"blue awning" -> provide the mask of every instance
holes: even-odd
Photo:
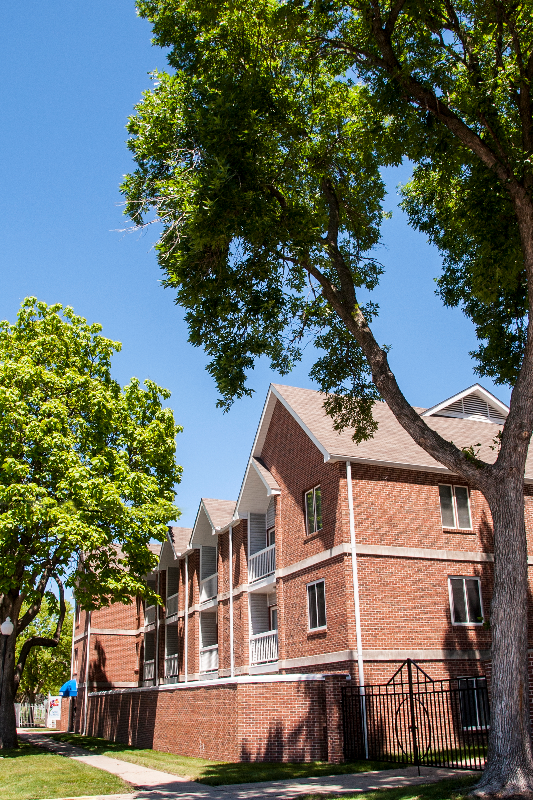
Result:
[[[63,697],[77,697],[77,683],[75,679],[72,679],[63,684],[59,691],[59,695]]]

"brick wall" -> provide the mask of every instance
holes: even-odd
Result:
[[[303,761],[327,759],[327,728],[325,683],[322,679],[266,683],[227,683],[210,686],[190,686],[160,691],[155,689],[121,690],[89,696],[88,734],[143,747],[192,756],[231,761]],[[78,729],[82,721],[78,715]]]

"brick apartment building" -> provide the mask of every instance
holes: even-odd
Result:
[[[348,431],[338,435],[323,408],[323,395],[314,391],[271,385],[237,501],[202,499],[193,529],[171,527],[166,544],[157,546],[159,567],[147,578],[161,595],[163,606],[115,605],[89,614],[77,611],[73,650],[73,673],[79,683],[75,729],[144,746],[210,758],[283,760],[342,759],[340,687],[348,678],[362,685],[387,682],[406,658],[414,659],[434,678],[462,677],[482,678],[490,663],[490,630],[485,623],[490,610],[493,554],[490,514],[483,496],[436,462],[409,438],[383,402],[374,407],[378,430],[371,440],[355,445]],[[461,447],[476,445],[485,460],[495,459],[494,440],[507,414],[507,407],[477,384],[430,409],[417,409],[431,427]],[[533,468],[527,470],[524,490],[528,538],[533,537],[532,498]]]

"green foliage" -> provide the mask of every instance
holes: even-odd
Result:
[[[234,398],[250,393],[245,379],[258,357],[267,355],[273,368],[285,375],[299,359],[308,340],[324,351],[310,373],[324,392],[338,395],[325,403],[338,429],[352,425],[357,442],[373,434],[371,408],[377,396],[369,367],[348,320],[361,310],[368,324],[379,308],[367,300],[383,269],[375,259],[385,198],[380,168],[409,158],[415,165],[412,181],[404,189],[404,207],[413,226],[426,233],[444,256],[437,289],[446,304],[460,306],[473,321],[481,344],[474,353],[479,373],[513,384],[523,359],[527,315],[527,292],[522,239],[508,185],[532,187],[533,130],[528,102],[531,80],[526,64],[533,47],[532,0],[520,5],[486,0],[459,2],[322,2],[318,0],[241,0],[206,4],[197,0],[137,0],[138,12],[152,22],[155,43],[166,48],[173,73],[155,73],[153,90],[145,93],[128,125],[137,171],[125,177],[126,212],[137,225],[147,224],[151,210],[164,224],[157,250],[167,286],[176,290],[177,302],[185,308],[191,343],[204,348],[225,409]],[[334,307],[333,294],[345,311]]]
[[[23,674],[18,689],[18,696],[33,702],[37,694],[57,694],[60,688],[70,677],[73,618],[73,609],[71,604],[67,603],[67,612],[64,620],[58,645],[54,647],[36,647],[31,650],[27,658]],[[17,643],[17,659],[20,652],[23,642],[33,636],[52,638],[56,629],[58,610],[55,595],[44,597],[38,614],[28,626]]]
[[[160,44],[172,43],[171,63],[179,69],[174,75],[156,73],[154,90],[146,93],[129,125],[130,145],[139,166],[136,172],[125,179],[122,189],[127,198],[127,213],[140,225],[152,207],[166,226],[157,250],[169,286],[177,290],[177,301],[186,309],[191,343],[204,348],[211,358],[208,369],[217,382],[223,407],[249,391],[245,378],[258,356],[267,355],[273,368],[285,375],[301,357],[302,348],[310,338],[326,351],[315,372],[321,387],[351,395],[355,412],[363,417],[355,433],[358,439],[368,436],[369,410],[377,395],[355,339],[346,347],[346,334],[332,328],[333,314],[306,266],[309,262],[331,276],[331,252],[325,237],[330,217],[329,186],[333,183],[341,195],[339,248],[356,286],[371,289],[377,284],[382,267],[370,253],[379,238],[384,190],[374,149],[384,129],[364,86],[333,79],[321,62],[309,66],[304,49],[292,45],[288,21],[279,18],[276,6],[266,2],[207,8],[204,4],[140,4],[141,13],[153,13]],[[338,352],[330,346],[332,337],[339,345]],[[284,41],[280,28],[290,34]]]
[[[16,623],[22,603],[37,610],[50,579],[54,577],[74,588],[78,602],[88,609],[115,601],[129,602],[136,595],[152,596],[143,579],[156,562],[147,545],[153,538],[164,541],[167,522],[180,514],[173,504],[175,483],[180,480],[181,468],[175,464],[175,436],[181,429],[175,425],[171,410],[161,405],[170,393],[147,380],[142,387],[135,377],[124,389],[111,377],[111,357],[121,346],[100,335],[101,326],[88,323],[69,308],[42,303],[31,297],[24,301],[15,324],[0,322],[0,589],[4,610]]]

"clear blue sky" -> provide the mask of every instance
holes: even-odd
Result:
[[[216,390],[204,368],[206,360],[202,352],[187,344],[187,332],[170,290],[162,290],[151,230],[145,236],[119,234],[115,230],[124,226],[118,188],[122,175],[132,168],[126,145],[125,121],[149,83],[148,72],[166,67],[164,52],[150,45],[150,26],[136,16],[133,0],[74,2],[65,0],[43,3],[34,1],[23,5],[3,4],[0,10],[2,97],[2,124],[0,131],[2,209],[0,318],[14,320],[21,299],[32,294],[47,302],[69,304],[89,320],[102,322],[104,334],[123,343],[123,351],[115,358],[115,376],[124,384],[132,375],[151,378],[172,391],[170,403],[185,432],[178,437],[178,460],[185,469],[177,500],[182,512],[181,524],[192,525],[200,497],[236,498],[270,380],[312,388],[307,375],[313,356],[283,380],[260,364],[253,375],[254,399],[238,401],[228,415],[216,409]],[[407,178],[407,170],[387,173],[390,191],[387,207],[395,212],[384,226],[385,248],[380,255],[387,271],[375,296],[382,309],[376,328],[379,341],[393,345],[390,360],[408,400],[416,405],[430,406],[477,381],[468,352],[476,345],[472,326],[458,311],[443,309],[435,295],[433,279],[439,272],[439,256],[420,235],[410,230],[396,206],[396,185]],[[509,391],[500,387],[494,393],[508,403]],[[481,383],[494,391],[489,380]]]

